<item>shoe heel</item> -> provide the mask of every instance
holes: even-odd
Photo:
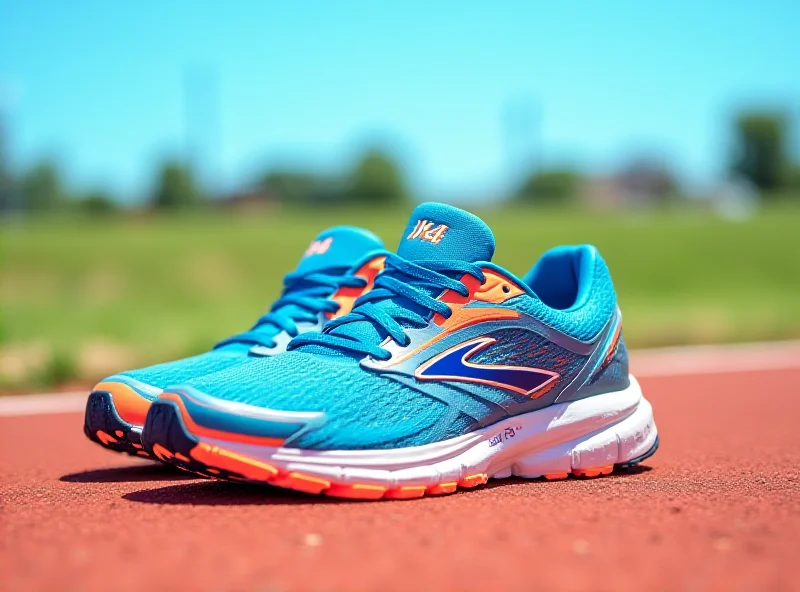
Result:
[[[564,478],[569,474],[586,477],[593,477],[611,473],[616,468],[626,468],[634,465],[655,453],[658,446],[658,436],[651,405],[646,399],[642,398],[634,412],[621,421],[604,429],[522,457],[514,462],[511,469],[513,475],[525,478],[533,478],[544,477],[550,479]]]

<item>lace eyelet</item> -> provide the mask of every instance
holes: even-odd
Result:
[[[507,294],[510,293],[511,290],[509,286],[504,284],[502,287],[502,291]]]

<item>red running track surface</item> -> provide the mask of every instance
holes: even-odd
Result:
[[[800,590],[797,562],[800,552],[800,370],[642,379],[643,390],[653,404],[662,442],[659,452],[634,473],[597,479],[554,482],[512,480],[491,481],[486,487],[449,496],[390,502],[347,502],[270,489],[196,479],[161,466],[110,453],[89,442],[82,434],[82,416],[73,414],[0,418],[0,590],[256,590],[571,590]]]

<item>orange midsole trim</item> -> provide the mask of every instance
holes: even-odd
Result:
[[[288,474],[277,478],[270,482],[277,486],[287,487],[308,493],[318,494],[329,488],[331,485],[330,481],[323,479],[295,472],[292,472]]]
[[[469,488],[477,486],[486,483],[488,480],[488,475],[483,473],[479,474],[471,475],[465,477],[458,482],[458,486]]]
[[[452,493],[456,491],[457,487],[457,482],[448,482],[446,483],[440,483],[436,485],[432,486],[427,490],[429,494],[443,494]]]
[[[216,467],[241,474],[247,478],[255,480],[270,480],[277,476],[279,472],[274,466],[228,451],[201,442],[191,450],[190,456],[196,460],[210,467]]]
[[[391,489],[385,493],[385,497],[391,499],[410,499],[422,497],[424,496],[427,486],[421,485],[419,486],[402,486],[396,489]]]
[[[144,425],[145,419],[150,406],[151,402],[125,383],[113,382],[101,382],[94,387],[93,391],[103,391],[107,392],[111,395],[116,412],[122,420],[130,424],[138,426]]]
[[[384,486],[364,484],[332,484],[326,493],[333,496],[356,499],[378,499],[382,497],[388,488]]]

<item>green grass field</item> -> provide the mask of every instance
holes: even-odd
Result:
[[[410,208],[403,211],[382,212],[328,211],[308,213],[274,210],[250,214],[208,213],[191,216],[117,219],[59,219],[7,222],[0,226],[0,383],[6,391],[74,379],[92,380],[107,372],[202,351],[226,335],[247,328],[279,293],[282,275],[291,269],[315,233],[327,226],[342,223],[367,226],[380,234],[391,248],[395,248]],[[729,222],[704,213],[579,214],[522,209],[478,211],[494,229],[498,244],[495,261],[521,276],[544,249],[557,244],[587,242],[597,244],[612,269],[624,316],[626,337],[631,347],[800,337],[800,208],[783,207],[767,210],[747,222]]]

